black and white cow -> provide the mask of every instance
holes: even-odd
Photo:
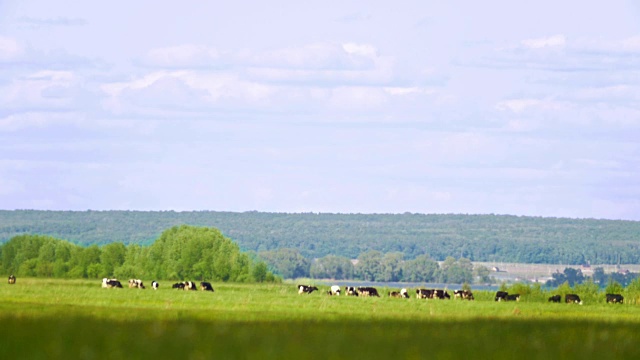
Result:
[[[145,287],[143,284],[142,280],[138,279],[130,279],[129,282],[129,288],[136,288],[145,289]]]
[[[157,290],[159,286],[159,283],[154,280],[153,282],[152,280],[152,288],[155,290]]]
[[[15,284],[16,282],[16,278],[12,273],[8,278],[8,284]]]
[[[330,295],[332,295],[339,296],[341,291],[339,286],[337,285],[333,285],[327,293]]]
[[[376,288],[372,287],[359,287],[358,286],[357,291],[360,296],[374,296],[379,297],[379,295]]]
[[[566,294],[565,297],[565,303],[576,303],[582,305],[582,302],[580,298],[577,294]]]
[[[400,298],[409,298],[408,292],[407,291],[405,287],[398,292],[397,291],[389,292],[389,296],[391,297]]]
[[[507,301],[519,301],[520,299],[520,294],[507,294],[504,300]]]
[[[506,300],[508,293],[503,291],[497,291],[495,297],[495,301],[502,301]]]
[[[433,298],[433,292],[436,290],[428,289],[416,289],[416,297],[419,299],[428,299]]]
[[[120,282],[116,279],[113,279],[103,278],[102,285],[103,288],[121,288],[123,287]]]
[[[468,290],[455,290],[454,293],[454,298],[459,298],[469,300],[474,300],[474,298],[472,292]]]
[[[183,282],[179,283],[176,283],[172,285],[172,288],[175,289],[180,289],[184,290],[185,286],[185,283]]]
[[[450,296],[446,290],[442,290],[438,289],[436,290],[434,290],[433,295],[432,295],[434,299],[450,299]]]
[[[197,286],[195,282],[189,281],[185,281],[184,284],[184,288],[182,288],[186,291],[193,290],[193,291],[197,291]]]
[[[298,294],[309,294],[313,292],[314,291],[318,291],[318,288],[314,286],[304,285],[298,285]]]
[[[214,292],[214,290],[212,286],[209,282],[201,282],[200,285],[200,289],[203,291],[209,291]]]
[[[561,295],[554,295],[550,297],[549,296],[548,302],[559,303],[561,302]]]
[[[623,304],[624,298],[622,295],[618,294],[606,294],[606,302],[609,303],[614,303]]]
[[[345,292],[346,296],[358,296],[358,294],[355,287],[351,286],[345,286]]]

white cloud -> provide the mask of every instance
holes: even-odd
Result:
[[[217,66],[223,55],[217,49],[201,45],[188,44],[178,46],[152,49],[148,53],[142,60],[143,64],[157,67],[178,68],[207,67],[212,67]]]
[[[502,111],[507,110],[518,113],[523,111],[528,108],[541,104],[541,101],[536,99],[514,99],[512,100],[508,100],[499,102],[496,106],[496,110],[497,109]]]
[[[2,36],[0,36],[0,61],[15,60],[22,56],[24,52],[24,48],[22,46],[16,39]]]
[[[534,49],[538,49],[548,47],[564,47],[566,43],[565,35],[554,35],[546,38],[526,39],[521,42],[525,47]]]

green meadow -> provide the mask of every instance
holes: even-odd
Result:
[[[0,359],[116,359],[131,358],[234,359],[345,358],[458,359],[462,356],[477,359],[640,358],[640,305],[614,305],[599,301],[585,301],[584,305],[547,303],[543,300],[524,297],[520,302],[494,302],[492,292],[475,291],[476,301],[400,299],[387,297],[371,298],[326,295],[327,286],[319,286],[321,291],[306,295],[298,295],[294,284],[244,284],[214,283],[215,292],[173,290],[170,281],[161,282],[160,289],[102,289],[99,280],[73,280],[18,278],[16,285],[0,284]],[[381,294],[397,289],[378,288]]]

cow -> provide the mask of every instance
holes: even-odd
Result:
[[[152,280],[152,288],[155,290],[157,290],[159,286],[159,283],[154,280],[153,282]]]
[[[622,295],[618,294],[606,294],[606,302],[609,303],[614,303],[623,304],[624,298]]]
[[[122,287],[120,283],[117,279],[103,278],[102,281],[102,288],[103,288]],[[117,284],[120,284],[120,286],[117,286]]]
[[[582,302],[579,296],[575,294],[566,294],[565,297],[565,303],[576,303],[582,305]]]
[[[212,286],[209,282],[201,282],[200,285],[200,289],[203,291],[209,291],[214,292],[214,290]]]
[[[409,298],[409,296],[408,292],[406,288],[402,288],[400,291],[401,296],[404,298]]]
[[[459,298],[469,300],[474,300],[474,298],[472,292],[468,290],[455,290],[454,293],[454,298]]]
[[[103,278],[102,287],[105,288],[121,288],[123,287],[120,282],[117,279],[113,279]]]
[[[376,288],[372,287],[358,287],[357,290],[358,294],[362,296],[374,296],[379,297],[379,295]]]
[[[495,301],[501,301],[506,300],[506,295],[507,297],[508,293],[503,291],[497,291],[495,297]]]
[[[197,291],[197,287],[195,282],[189,281],[185,281],[183,290],[188,291],[190,290]]]
[[[329,295],[334,295],[339,296],[341,291],[339,286],[337,285],[333,285],[328,292]]]
[[[520,294],[507,294],[505,298],[505,301],[519,301],[520,299]]]
[[[345,292],[346,296],[358,296],[358,294],[355,287],[351,286],[345,286]]]
[[[175,289],[180,289],[184,290],[185,286],[185,284],[183,283],[176,283],[172,285],[172,288]]]
[[[559,303],[561,302],[561,295],[554,295],[550,297],[549,296],[548,302]]]
[[[313,292],[318,290],[318,288],[314,286],[304,285],[298,285],[298,294],[309,294]]]
[[[140,279],[130,279],[129,282],[129,288],[136,288],[145,289],[145,287]]]
[[[391,297],[400,298],[410,298],[405,287],[398,292],[396,291],[390,292],[387,294]]]
[[[433,298],[433,292],[436,290],[426,289],[416,289],[416,297],[419,299],[426,299]]]
[[[439,290],[434,290],[432,297],[432,298],[443,299],[450,299],[450,296],[446,290],[442,290],[438,289]]]
[[[12,273],[8,278],[8,284],[15,284],[16,282],[16,278]]]

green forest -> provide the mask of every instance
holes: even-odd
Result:
[[[303,257],[310,260],[333,256],[355,259],[369,251],[377,251],[383,254],[400,253],[405,261],[425,256],[437,261],[443,261],[449,257],[474,261],[490,261],[561,264],[640,264],[640,222],[631,221],[532,217],[503,215],[403,214],[360,214],[229,212],[201,211],[184,212],[164,211],[53,211],[17,210],[13,211],[0,211],[0,244],[18,235],[29,234],[46,235],[84,246],[107,244],[117,242],[127,245],[151,245],[165,229],[180,225],[214,227],[236,242],[242,250],[260,253],[286,248],[298,250]]]
[[[205,280],[239,282],[271,282],[279,280],[268,269],[266,263],[252,258],[249,254],[242,252],[236,243],[222,235],[217,229],[182,225],[173,227],[163,232],[157,240],[148,246],[133,244],[126,245],[121,242],[112,242],[102,246],[92,245],[85,247],[45,235],[17,235],[0,247],[0,273],[31,277],[84,278],[100,278],[109,277],[180,280]]]

